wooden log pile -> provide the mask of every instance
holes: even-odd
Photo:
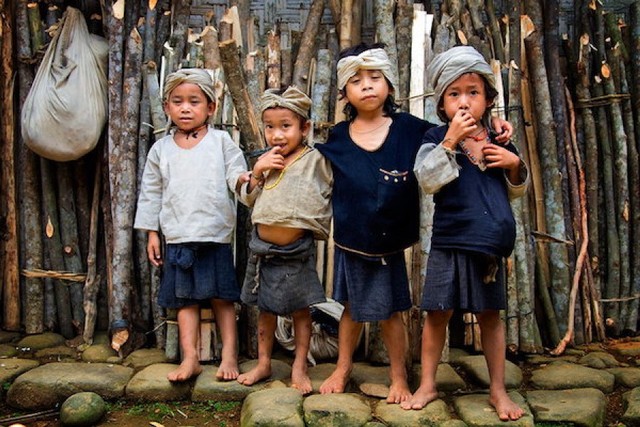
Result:
[[[2,174],[2,236],[0,247],[2,329],[38,333],[49,329],[89,345],[97,330],[110,330],[113,347],[124,354],[146,343],[164,347],[167,333],[166,314],[155,302],[160,272],[146,263],[146,235],[131,231],[139,185],[148,148],[167,131],[159,92],[165,75],[180,67],[208,68],[218,81],[215,126],[228,131],[251,159],[264,145],[255,103],[264,88],[296,83],[312,97],[316,140],[322,140],[329,126],[342,118],[342,105],[335,87],[335,62],[340,50],[359,41],[384,41],[400,77],[394,94],[404,110],[431,121],[437,120],[423,70],[434,55],[460,43],[476,47],[491,64],[502,87],[495,111],[515,125],[513,140],[528,163],[533,180],[529,196],[513,203],[518,233],[515,251],[508,261],[508,306],[504,313],[508,347],[512,352],[563,352],[566,346],[637,332],[640,283],[640,0],[621,15],[606,11],[599,2],[582,0],[574,13],[573,34],[560,34],[559,1],[502,2],[499,9],[493,0],[398,1],[310,0],[297,29],[279,20],[257,23],[248,0],[230,2],[223,17],[204,12],[195,0],[154,0],[83,2],[84,13],[95,32],[109,40],[109,121],[99,147],[81,160],[62,165],[36,156],[22,144],[14,105],[22,106],[45,47],[64,10],[64,3],[48,0],[0,1],[0,89],[3,93],[0,126]],[[429,243],[431,201],[423,200],[423,241],[407,252],[414,308],[405,317],[414,358],[418,357],[421,321],[420,302]],[[236,244],[238,276],[242,278],[246,254],[247,212],[240,208]],[[320,245],[318,270],[330,296],[332,276],[332,241]],[[452,342],[480,343],[472,315],[466,317],[467,328],[452,331]],[[386,360],[375,326],[364,339],[368,356],[377,362]],[[249,325],[242,350],[254,355],[255,314],[242,312],[242,321]],[[194,10],[201,14],[202,27],[192,26]],[[276,3],[266,2],[262,13],[275,13]]]

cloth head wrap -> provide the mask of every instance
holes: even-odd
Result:
[[[178,86],[183,83],[190,83],[198,85],[211,102],[215,102],[216,98],[214,90],[214,83],[212,78],[206,70],[195,68],[188,68],[186,69],[181,69],[168,75],[165,81],[163,99],[166,101],[172,91]]]
[[[358,55],[348,56],[339,60],[337,64],[337,81],[339,90],[343,90],[350,78],[356,74],[358,70],[362,69],[367,70],[379,70],[394,87],[397,85],[397,81],[396,76],[393,70],[391,62],[385,50],[381,48],[367,49]]]
[[[462,75],[468,73],[476,73],[484,77],[491,87],[495,89],[495,78],[491,68],[482,55],[475,48],[468,46],[457,46],[435,56],[427,68],[427,75],[434,91],[437,105],[439,105],[442,97],[447,87]]]
[[[269,89],[265,91],[261,98],[260,110],[262,114],[266,109],[279,107],[288,109],[308,120],[309,118],[309,112],[312,101],[307,95],[294,86],[289,86],[281,95],[277,89]]]

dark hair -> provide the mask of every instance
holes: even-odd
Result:
[[[356,56],[367,50],[376,49],[383,49],[387,46],[383,43],[375,43],[371,44],[365,43],[360,43],[356,45],[346,48],[339,53],[338,60],[342,59],[349,56]],[[400,106],[395,101],[393,94],[394,88],[391,82],[385,77],[385,80],[389,87],[390,91],[383,105],[384,114],[388,116],[394,113]],[[357,115],[357,110],[351,103],[347,102],[343,109],[343,112],[349,121],[353,121]],[[341,98],[345,98],[346,94],[343,88],[339,88]]]
[[[493,107],[494,102],[496,98],[499,94],[497,90],[493,87],[492,87],[484,76],[478,73],[472,72],[468,72],[460,75],[458,78],[466,74],[475,74],[482,78],[484,84],[485,94],[485,98],[489,105],[486,109],[482,119],[484,121],[491,122],[487,119],[489,119],[490,112]],[[450,119],[446,115],[444,111],[444,97],[441,97],[438,103],[437,110],[437,115],[443,122],[447,123]]]

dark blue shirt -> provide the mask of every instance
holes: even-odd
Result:
[[[456,161],[460,168],[458,178],[445,185],[433,196],[435,205],[433,224],[432,247],[469,250],[504,257],[509,256],[515,245],[515,222],[509,201],[505,171],[501,168],[488,168],[483,171],[475,164],[474,166],[458,146],[456,153]],[[424,143],[440,144],[449,126],[442,126],[428,131],[424,139]],[[516,148],[512,143],[501,146],[518,155]]]
[[[314,145],[331,163],[334,177],[334,184],[332,198],[334,221],[334,242],[344,249],[368,255],[384,255],[401,251],[419,240],[419,190],[413,170],[413,165],[425,132],[434,125],[406,113],[396,113],[391,116],[393,120],[387,138],[377,150],[367,151],[356,145],[349,135],[349,122],[338,123],[330,132],[326,143]]]

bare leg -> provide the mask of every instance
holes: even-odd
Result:
[[[236,378],[238,382],[248,386],[256,383],[271,376],[271,358],[273,346],[275,338],[275,331],[277,323],[277,317],[273,314],[260,311],[258,321],[258,364],[247,373],[241,374]]]
[[[167,375],[168,380],[174,382],[184,381],[203,372],[199,362],[198,350],[200,317],[199,306],[194,305],[178,309],[177,314],[180,346],[182,354],[182,361],[179,367]]]
[[[216,374],[217,379],[227,381],[237,379],[239,372],[237,358],[237,336],[236,313],[234,303],[230,301],[217,299],[213,299],[212,304],[217,324],[221,333],[222,347],[221,362]]]
[[[353,363],[352,358],[363,326],[362,323],[356,322],[352,319],[350,313],[349,306],[347,303],[339,323],[338,344],[338,358],[335,371],[323,382],[319,390],[323,394],[340,393],[344,392],[346,386],[352,369]]]
[[[505,371],[506,345],[505,340],[504,327],[497,310],[489,310],[476,314],[479,324],[481,332],[481,339],[490,379],[490,403],[495,409],[501,421],[517,420],[524,415],[524,411],[509,397],[505,385]]]
[[[419,387],[410,399],[400,404],[403,409],[413,409],[418,410],[423,408],[429,403],[437,399],[438,395],[436,384],[436,373],[446,338],[446,332],[448,323],[453,311],[429,311],[424,322],[422,337],[421,360],[421,381]]]
[[[391,385],[389,394],[387,398],[387,403],[400,403],[409,399],[411,395],[407,380],[406,364],[407,338],[401,312],[395,312],[389,319],[379,322],[381,327],[383,340],[389,356],[390,362],[390,370],[389,372]]]
[[[295,357],[292,368],[291,386],[299,390],[304,396],[312,391],[312,386],[311,381],[308,375],[307,362],[307,355],[310,347],[311,329],[311,316],[308,307],[297,311],[292,314],[294,330],[295,350]]]

